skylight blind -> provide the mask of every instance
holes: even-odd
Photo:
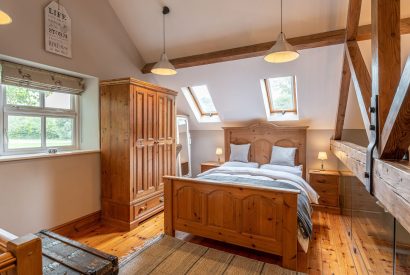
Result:
[[[83,79],[62,74],[36,68],[14,63],[3,61],[0,62],[1,78],[1,84],[19,86],[39,90],[51,91],[56,92],[74,94],[81,94],[85,89]]]

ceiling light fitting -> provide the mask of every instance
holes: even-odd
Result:
[[[155,64],[151,70],[152,74],[163,75],[175,75],[177,72],[175,68],[169,60],[166,54],[166,48],[165,27],[165,15],[169,14],[170,10],[168,6],[164,6],[162,11],[163,17],[163,53],[162,53],[159,61]]]
[[[300,54],[298,52],[295,48],[294,46],[287,42],[285,34],[283,32],[283,24],[282,20],[283,14],[282,8],[283,4],[281,0],[281,31],[277,38],[276,42],[275,43],[265,56],[264,60],[271,63],[283,63],[292,61],[298,58]]]
[[[5,12],[1,10],[0,11],[0,25],[6,25],[12,23],[12,18]]]

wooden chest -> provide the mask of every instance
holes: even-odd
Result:
[[[42,240],[43,268],[43,274],[92,274],[99,275],[118,274],[118,258],[82,244],[47,230],[43,230],[36,234]]]

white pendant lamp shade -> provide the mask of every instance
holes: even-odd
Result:
[[[163,17],[163,52],[159,61],[155,64],[151,70],[153,74],[166,76],[167,75],[173,75],[177,74],[177,72],[175,68],[169,60],[166,54],[166,48],[165,27],[165,15],[169,14],[170,10],[167,6],[164,6],[162,11]]]
[[[12,23],[12,19],[11,18],[8,14],[1,10],[0,11],[0,25],[4,25]]]
[[[283,63],[292,61],[298,58],[299,57],[299,53],[297,51],[294,46],[287,42],[285,34],[283,32],[283,0],[281,0],[281,9],[280,34],[279,34],[275,43],[265,56],[264,60],[271,63]]]
[[[298,58],[300,54],[296,51],[295,47],[288,43],[286,39],[285,34],[281,32],[278,36],[276,43],[275,43],[264,58],[265,61],[272,63],[283,63],[292,61]]]
[[[174,66],[170,63],[166,54],[167,53],[163,53],[161,56],[160,61],[155,64],[151,70],[151,71],[153,74],[162,75],[175,75],[177,72]]]

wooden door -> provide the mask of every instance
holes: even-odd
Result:
[[[163,182],[162,177],[165,175],[175,175],[175,116],[175,98],[166,94],[158,93],[157,99],[158,105],[158,182],[157,189],[163,189]]]
[[[146,89],[138,87],[134,87],[134,104],[135,142],[135,149],[133,169],[134,169],[134,199],[137,199],[146,196],[155,191],[155,187],[157,186],[157,173],[155,172],[157,169],[157,147],[155,146],[157,133],[156,125],[155,124],[157,112],[156,105],[156,93],[150,91]]]

